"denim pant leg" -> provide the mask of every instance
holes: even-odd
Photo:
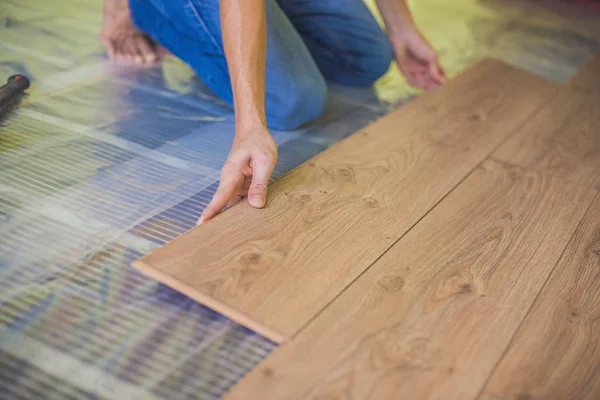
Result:
[[[324,77],[329,81],[348,86],[370,86],[388,70],[393,57],[392,45],[363,0],[276,0],[301,36],[311,53]]]
[[[202,81],[222,99],[233,107],[233,98],[229,74],[223,48],[220,25],[218,0],[129,0],[130,10],[134,24],[175,55],[192,67]],[[324,79],[304,42],[290,21],[274,0],[266,0],[267,28],[267,35],[265,111],[269,127],[275,129],[293,129],[318,117],[324,109],[327,96],[327,87]]]

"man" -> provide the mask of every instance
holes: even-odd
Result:
[[[427,89],[443,83],[444,73],[431,46],[416,28],[405,0],[376,0],[387,29],[385,34],[362,0],[128,0],[105,0],[101,33],[101,40],[110,59],[143,63],[155,62],[160,54],[159,45],[191,66],[206,85],[235,109],[235,135],[228,158],[222,169],[219,187],[198,222],[212,218],[224,208],[247,196],[251,205],[260,209],[265,205],[268,182],[277,158],[277,147],[267,129],[293,129],[318,117],[324,109],[327,90],[326,81],[353,86],[369,86],[386,72],[393,57],[410,84]]]

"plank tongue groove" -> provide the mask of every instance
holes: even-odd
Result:
[[[269,337],[278,342],[286,336],[293,336],[387,250],[505,139],[554,94],[555,85],[534,75],[492,60],[484,60],[442,87],[427,93],[330,148],[270,185],[268,207],[257,211],[243,202],[203,225],[192,230],[133,264],[156,278],[259,332],[281,332]]]
[[[590,208],[547,284],[543,289],[505,356],[502,360],[485,389],[482,399],[563,399],[596,400],[600,398],[600,194]]]
[[[296,400],[347,399],[453,399],[468,400],[476,397],[529,310],[595,195],[593,190],[496,161],[486,161],[350,286],[291,341],[280,346],[231,390],[226,399]]]

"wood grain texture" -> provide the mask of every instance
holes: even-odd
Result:
[[[284,335],[293,336],[453,188],[509,135],[551,97],[556,88],[552,83],[494,60],[485,60],[442,87],[427,93],[330,148],[270,185],[268,207],[262,210],[253,209],[243,202],[145,257],[134,264],[147,272],[154,268],[202,294],[196,297],[214,297],[217,310],[252,329],[262,329],[251,322],[257,321]]]
[[[600,195],[585,216],[550,279],[537,300],[519,332],[486,388],[482,399],[561,400],[565,399],[592,400],[600,399]]]
[[[555,99],[538,113],[494,154],[494,158],[551,174],[592,187],[600,188],[600,54],[584,65],[560,91]]]
[[[486,161],[332,303],[296,337],[278,348],[231,390],[226,399],[287,399],[370,399],[473,399],[479,392],[543,286],[595,194],[593,190],[509,165]]]

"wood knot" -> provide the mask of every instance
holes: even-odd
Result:
[[[264,367],[262,370],[263,375],[267,377],[270,377],[274,375],[274,372],[272,368],[268,367]]]
[[[479,113],[474,113],[469,115],[469,120],[474,121],[481,121],[485,119],[485,117],[483,114]]]
[[[291,200],[295,202],[305,203],[306,202],[310,202],[311,200],[311,195],[307,193],[292,193],[292,195]]]
[[[353,182],[355,178],[354,176],[354,172],[350,169],[346,168],[340,168],[336,170],[336,175],[340,178],[345,181]]]
[[[473,291],[471,284],[465,283],[459,286],[460,291],[463,293],[468,293]]]
[[[363,201],[367,207],[372,208],[377,208],[379,207],[379,203],[376,199],[369,197],[365,198],[364,197]]]
[[[404,285],[404,281],[401,277],[397,276],[385,276],[379,280],[378,283],[385,291],[392,292],[396,292],[402,289]]]
[[[513,215],[511,213],[508,213],[504,214],[497,218],[500,220],[509,221],[509,222],[513,220]]]
[[[325,190],[319,190],[319,193],[323,195],[325,195],[329,193]]]
[[[252,252],[254,253],[244,254],[241,259],[241,262],[245,264],[251,264],[251,265],[259,263],[262,257],[259,253],[256,253]]]
[[[299,197],[300,201],[305,202],[309,202],[311,200],[311,196],[307,194],[303,194]]]

